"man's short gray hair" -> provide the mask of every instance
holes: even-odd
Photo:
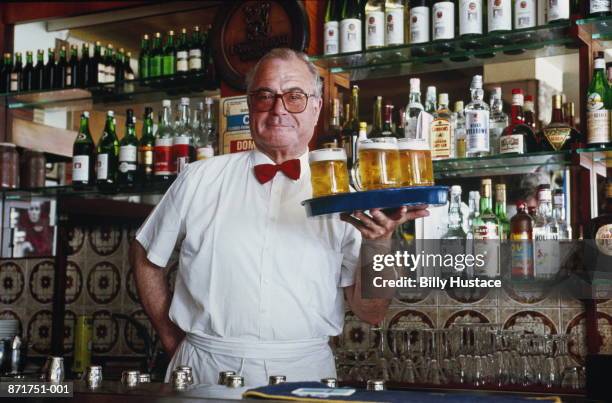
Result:
[[[310,61],[305,53],[296,51],[289,48],[275,48],[266,53],[247,74],[246,77],[247,92],[251,92],[254,77],[262,64],[268,60],[277,59],[288,61],[294,58],[304,62],[309,72],[311,73],[313,82],[313,93],[315,96],[320,98],[322,93],[322,83],[316,66]]]

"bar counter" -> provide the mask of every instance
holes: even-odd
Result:
[[[104,381],[100,387],[94,390],[89,390],[83,381],[74,381],[74,396],[70,398],[54,398],[53,402],[104,403],[189,403],[199,401],[232,402],[240,399],[244,401],[262,401],[261,399],[241,398],[242,393],[251,387],[233,389],[217,385],[198,385],[182,391],[174,391],[171,384],[157,383],[141,384],[132,388],[128,388],[118,381]],[[431,393],[435,391],[436,401],[445,402],[471,401],[470,397],[476,396],[480,397],[489,395],[492,400],[504,396],[508,397],[539,398],[552,396],[543,394],[476,391],[459,391],[455,390],[447,394],[442,390],[424,390],[419,392],[404,390],[395,390],[399,394],[406,393],[406,399],[399,398],[403,401],[419,401],[417,394],[423,394],[423,398],[427,397],[431,400]],[[581,396],[560,396],[558,401],[565,403],[573,403],[596,402]],[[19,398],[22,403],[47,403],[48,398],[38,397]],[[272,402],[280,402],[283,400],[266,400]],[[545,399],[541,401],[555,401]],[[464,396],[463,400],[458,396]]]

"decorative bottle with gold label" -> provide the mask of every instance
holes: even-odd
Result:
[[[585,238],[588,238],[587,250],[585,262],[587,269],[595,271],[612,271],[612,178],[608,178],[606,189],[606,204],[603,210],[598,217],[592,219],[585,234]]]
[[[582,147],[582,136],[576,129],[567,124],[563,117],[561,95],[553,95],[553,105],[551,122],[547,126],[542,129],[540,143],[542,151],[549,151],[572,150]]]

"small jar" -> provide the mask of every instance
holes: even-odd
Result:
[[[9,143],[0,143],[0,188],[5,189],[11,189],[19,187],[19,158],[15,144]]]
[[[29,149],[24,151],[22,156],[21,183],[22,187],[32,188],[43,187],[45,186],[46,169],[46,161],[44,153],[40,151],[30,150]]]

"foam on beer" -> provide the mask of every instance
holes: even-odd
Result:
[[[372,149],[377,150],[398,150],[398,146],[397,143],[383,142],[362,142],[358,144],[358,150],[368,150]]]
[[[426,140],[418,139],[403,138],[398,141],[399,150],[415,150],[426,151],[430,150],[429,144]]]
[[[317,162],[322,161],[346,161],[347,159],[346,153],[344,149],[334,148],[336,149],[323,149],[315,150],[309,153],[309,163]]]

